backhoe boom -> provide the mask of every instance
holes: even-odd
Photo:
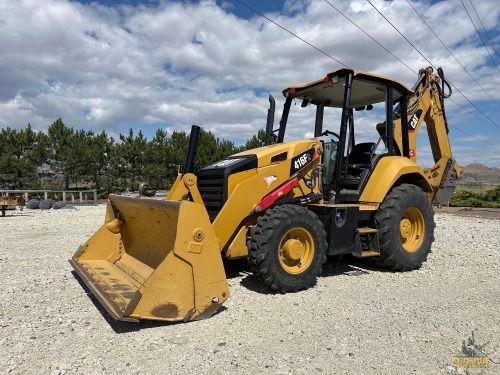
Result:
[[[417,147],[417,137],[423,123],[425,123],[432,155],[435,164],[431,167],[423,170],[428,182],[432,188],[431,198],[437,203],[446,204],[455,190],[456,181],[461,175],[461,169],[453,157],[448,135],[448,128],[443,99],[451,96],[451,90],[445,95],[444,85],[449,86],[440,68],[437,73],[434,73],[432,67],[419,70],[419,78],[414,88],[415,94],[408,99],[408,140],[409,158],[416,163],[418,154]],[[394,139],[398,149],[402,152],[404,148],[402,117],[400,117],[395,120]],[[385,123],[378,126],[379,133],[385,127]]]

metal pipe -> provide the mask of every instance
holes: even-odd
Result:
[[[188,147],[184,166],[183,171],[183,175],[187,173],[193,173],[194,169],[194,164],[199,136],[200,131],[200,127],[194,124],[191,129],[191,133],[189,139],[189,143]]]
[[[403,156],[408,158],[410,157],[409,150],[409,136],[407,108],[407,95],[404,95],[401,99],[400,103],[401,105],[401,124],[402,142],[403,150],[401,150],[403,154]]]
[[[269,145],[273,143],[274,143],[273,134],[274,121],[275,109],[275,100],[272,95],[269,95],[269,98],[270,106],[268,110],[267,120],[266,125],[266,137],[264,143],[265,145]]]
[[[284,139],[285,131],[288,117],[292,101],[292,97],[287,97],[285,102],[281,120],[280,122],[280,126],[279,130],[277,143],[283,143]]]
[[[420,76],[418,80],[415,84],[412,89],[412,91],[415,91],[426,77],[426,76],[427,75],[424,74],[420,75]]]
[[[343,102],[343,107],[341,121],[339,142],[337,154],[336,165],[335,194],[336,192],[335,203],[338,203],[340,199],[340,194],[341,186],[340,179],[343,167],[343,163],[348,124],[350,111],[349,112],[351,94],[354,72],[351,70],[347,70],[347,74],[345,80],[345,86]]]
[[[315,130],[314,137],[318,137],[322,135],[323,129],[323,125],[324,107],[325,105],[326,104],[322,103],[317,105],[316,114],[315,126]]]
[[[392,156],[394,148],[393,139],[393,131],[394,127],[393,122],[393,88],[391,84],[388,84],[386,87],[387,92],[386,93],[386,131],[388,154]]]

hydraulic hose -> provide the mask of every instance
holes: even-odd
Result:
[[[448,98],[452,95],[452,91],[451,87],[449,83],[444,76],[444,72],[442,68],[440,66],[437,70],[438,75],[442,82],[442,86],[440,88],[438,84],[435,86],[438,88],[440,101],[441,101],[441,108],[443,115],[443,117],[447,134],[449,133],[449,129],[447,121],[445,109],[444,98]],[[444,85],[445,86],[446,85],[448,89],[448,94],[445,93]]]
[[[447,98],[451,97],[452,93],[452,89],[449,83],[445,78],[443,69],[440,66],[437,70],[437,72],[439,77],[442,81],[441,93],[442,97]],[[448,94],[445,94],[444,87],[446,85],[448,89]]]

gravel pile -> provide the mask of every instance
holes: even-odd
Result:
[[[158,322],[126,323],[113,321],[94,299],[81,286],[67,261],[81,244],[104,222],[105,205],[68,207],[63,210],[28,210],[12,212],[0,219],[1,231],[0,258],[0,374],[330,374],[440,374],[467,373],[463,368],[456,372],[451,366],[462,345],[474,332],[477,344],[487,344],[484,349],[491,359],[490,368],[470,373],[500,374],[500,253],[500,220],[457,216],[440,212],[436,214],[436,239],[429,260],[421,269],[406,273],[395,273],[379,270],[367,261],[345,256],[329,259],[315,288],[294,294],[272,294],[249,273],[245,262],[228,263],[227,268],[231,296],[219,313],[207,320],[182,324],[170,324]]]

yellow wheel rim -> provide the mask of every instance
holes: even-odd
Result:
[[[314,242],[312,237],[306,229],[297,227],[291,229],[285,233],[280,242],[278,252],[278,256],[281,267],[288,273],[293,274],[298,274],[304,272],[310,265],[314,257]]]
[[[405,250],[410,253],[414,253],[419,249],[422,244],[424,238],[425,230],[425,223],[424,218],[420,210],[414,207],[412,207],[407,209],[404,213],[402,218],[400,222],[400,237],[402,245]]]

